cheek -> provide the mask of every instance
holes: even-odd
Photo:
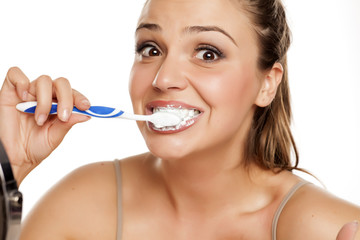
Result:
[[[261,84],[257,79],[255,70],[253,66],[249,64],[238,64],[237,66],[229,67],[225,69],[224,68],[218,71],[199,73],[197,79],[193,84],[207,104],[216,109],[218,105],[222,109],[251,107],[254,103]]]
[[[131,70],[129,82],[129,91],[134,110],[136,113],[140,113],[143,109],[142,108],[142,101],[148,89],[151,85],[153,80],[151,72],[145,67],[134,64]]]

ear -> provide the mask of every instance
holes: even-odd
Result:
[[[260,107],[265,107],[269,105],[275,97],[276,95],[277,89],[282,79],[283,73],[284,71],[282,66],[280,63],[276,62],[271,69],[266,74],[262,83],[260,90],[256,99],[255,104]]]

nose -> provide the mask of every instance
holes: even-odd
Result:
[[[160,66],[152,84],[153,87],[158,91],[167,92],[165,91],[174,90],[182,90],[186,88],[188,84],[186,77],[184,72],[182,72],[181,64],[176,59],[172,58],[169,56],[164,60]]]

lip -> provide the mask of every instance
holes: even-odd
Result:
[[[181,132],[193,126],[199,119],[202,115],[204,111],[199,107],[194,106],[178,101],[165,101],[160,100],[156,101],[153,101],[146,104],[145,110],[145,114],[147,115],[151,115],[152,113],[152,109],[155,107],[169,107],[187,109],[196,109],[200,111],[200,114],[193,118],[188,120],[184,126],[181,126],[177,129],[171,130],[161,131],[155,128],[153,124],[151,122],[147,122],[148,125],[151,130],[155,132],[165,134],[176,133]]]

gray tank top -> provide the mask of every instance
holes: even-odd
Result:
[[[119,160],[115,160],[114,162],[116,174],[117,192],[117,227],[116,240],[121,240],[122,238],[122,182],[120,165]],[[293,186],[284,198],[280,204],[274,215],[272,223],[272,240],[276,240],[277,228],[278,221],[281,213],[286,204],[291,198],[298,189],[310,182],[302,181]]]

